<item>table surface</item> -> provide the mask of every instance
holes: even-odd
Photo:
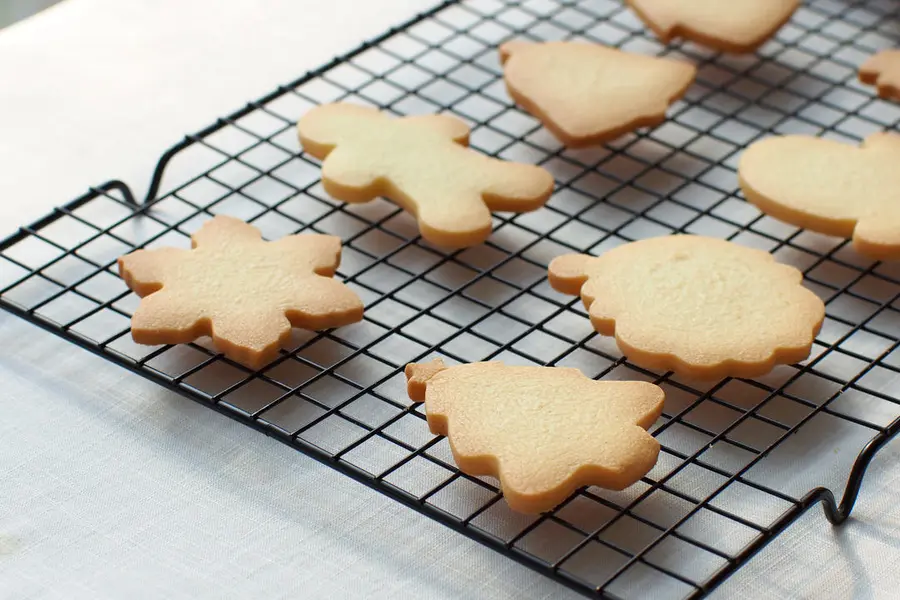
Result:
[[[0,490],[0,598],[220,598],[224,597],[319,598],[574,598],[576,594],[279,444],[4,313],[0,313]],[[216,0],[67,0],[60,5],[0,32],[0,162],[0,237],[110,177],[126,180],[140,195],[161,152],[182,136],[427,7],[415,0],[352,1]],[[900,517],[893,500],[900,477],[900,444],[892,442],[872,464],[854,518],[843,528],[833,530],[815,508],[712,595],[716,598],[894,597],[900,578],[895,562],[900,543]]]

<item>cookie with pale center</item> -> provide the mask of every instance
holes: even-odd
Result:
[[[580,254],[564,255],[553,260],[548,268],[551,287],[563,293],[581,296],[595,330],[604,335],[615,336],[616,344],[629,361],[649,369],[674,372],[691,378],[753,377],[767,373],[777,364],[798,362],[807,358],[825,316],[824,304],[820,298],[801,285],[802,275],[796,268],[777,263],[771,254],[719,239],[692,235],[673,235],[623,244],[597,257]]]
[[[473,246],[485,241],[492,232],[491,211],[527,212],[542,207],[553,192],[554,181],[549,172],[537,166],[509,162],[490,157],[468,148],[469,127],[458,118],[448,115],[426,115],[395,118],[376,109],[345,103],[316,106],[298,121],[298,134],[304,150],[322,161],[322,179],[325,190],[336,199],[352,203],[367,202],[379,196],[387,198],[416,216],[422,237],[437,245],[452,248]]]

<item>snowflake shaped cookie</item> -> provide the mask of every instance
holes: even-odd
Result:
[[[335,236],[305,234],[288,236],[273,242],[264,242],[258,229],[233,217],[217,216],[201,227],[192,237],[192,249],[165,248],[152,250],[139,250],[118,259],[119,272],[129,288],[143,298],[132,318],[132,336],[137,343],[153,345],[185,343],[210,335],[216,348],[230,358],[253,368],[259,368],[276,356],[279,348],[289,339],[291,328],[326,329],[359,321],[364,313],[360,298],[343,284],[331,278],[340,262],[341,241]]]

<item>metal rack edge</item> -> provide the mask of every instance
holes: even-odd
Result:
[[[212,403],[137,365],[79,337],[1,298],[0,308],[59,337],[163,387],[272,438],[435,521],[587,597],[598,597],[585,586],[551,568],[542,565],[496,539],[471,529],[439,510],[395,492],[380,483],[365,472],[332,457],[312,444],[279,433],[272,428],[216,403]],[[92,188],[86,193],[60,207],[72,211],[107,192],[117,191],[123,195],[123,200],[134,207],[135,214],[141,212],[155,201],[168,163],[183,150],[270,102],[403,31],[451,6],[459,4],[462,0],[441,0],[429,9],[418,13],[359,45],[236,110],[168,148],[156,162],[145,197],[139,202],[128,185],[120,180],[111,180]],[[834,526],[841,526],[850,516],[860,493],[863,480],[871,462],[883,447],[900,433],[900,416],[880,433],[872,437],[860,451],[853,463],[839,505],[830,489],[822,487],[813,488],[796,504],[786,511],[752,542],[704,583],[689,597],[698,598],[706,596],[723,583],[800,517],[821,502],[826,519]],[[27,229],[38,230],[65,216],[59,207],[0,241],[0,251],[5,250],[29,236]],[[607,597],[603,591],[599,597]]]

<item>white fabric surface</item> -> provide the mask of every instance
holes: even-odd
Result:
[[[528,599],[577,597],[562,587],[263,436],[0,312],[0,598],[505,598]],[[6,82],[0,90],[0,236],[111,176],[125,179],[140,193],[161,150],[189,132],[425,7],[415,0],[301,2],[241,0],[67,0],[60,7],[0,33],[0,81]],[[900,585],[896,564],[900,541],[900,518],[894,504],[900,446],[894,442],[878,457],[865,483],[854,520],[842,529],[832,530],[817,507],[715,593],[715,598],[891,598]]]
[[[69,0],[0,32],[0,165],[0,236],[86,191],[87,186],[115,178],[126,180],[141,197],[157,160],[163,151],[190,133],[317,66],[433,4],[427,0],[381,0],[372,3],[349,0],[229,0]]]

